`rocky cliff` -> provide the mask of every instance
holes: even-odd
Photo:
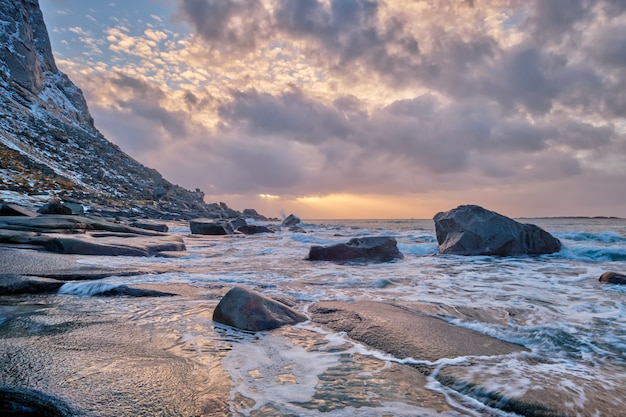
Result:
[[[153,217],[234,217],[240,215],[225,204],[206,204],[203,199],[204,194],[199,190],[192,192],[166,181],[156,170],[148,168],[131,158],[118,147],[107,140],[95,127],[82,92],[56,66],[44,20],[37,0],[3,0],[0,4],[0,189],[26,194],[42,194],[63,200],[78,201],[99,210]]]

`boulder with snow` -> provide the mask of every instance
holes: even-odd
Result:
[[[436,214],[434,218],[437,239],[440,253],[445,254],[468,255],[488,255],[505,256],[531,254],[530,255],[548,254],[560,251],[561,247],[560,241],[547,232],[535,225],[521,223],[495,212],[487,210],[477,205],[462,205],[452,210]]]

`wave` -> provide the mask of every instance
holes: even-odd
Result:
[[[556,235],[559,239],[572,241],[579,242],[583,242],[590,241],[604,243],[626,243],[626,238],[614,232],[606,232],[598,233],[584,232],[581,231],[577,232],[569,232],[557,234]]]
[[[626,247],[622,246],[607,247],[605,246],[578,245],[576,246],[564,246],[562,250],[558,254],[558,255],[568,259],[592,262],[605,262],[626,261]]]
[[[85,296],[93,296],[105,293],[110,291],[115,288],[123,286],[122,284],[117,284],[98,282],[90,282],[83,281],[79,282],[68,282],[64,284],[59,288],[58,293],[63,294]]]

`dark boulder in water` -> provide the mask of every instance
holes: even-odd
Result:
[[[600,276],[599,280],[600,282],[604,282],[612,284],[615,284],[626,285],[626,275],[611,271],[607,271]]]
[[[397,249],[397,242],[395,238],[386,236],[381,236],[377,237],[370,237],[354,238],[346,243],[342,243],[330,246],[312,246],[307,259],[313,261],[319,260],[340,262],[351,261],[365,262],[369,261],[374,262],[387,262],[404,258],[403,254]]]
[[[235,287],[228,291],[220,301],[216,307],[213,314],[213,321],[244,330],[253,331],[257,331],[274,329],[286,325],[299,323],[307,320],[306,316],[296,311],[284,304],[242,287]]]
[[[211,235],[227,235],[233,233],[233,229],[230,223],[223,221],[216,221],[209,219],[195,219],[190,221],[190,229],[192,234]]]
[[[488,255],[505,256],[529,254],[529,255],[548,254],[560,251],[561,247],[560,241],[547,232],[535,225],[521,223],[502,215],[475,205],[463,205],[447,212],[438,213],[434,218],[437,238],[440,253],[462,255]]]

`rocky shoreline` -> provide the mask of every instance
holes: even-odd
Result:
[[[115,222],[86,216],[45,214],[36,216],[0,216],[0,341],[0,358],[5,371],[0,379],[0,411],[19,406],[3,399],[19,391],[25,407],[56,407],[59,415],[100,415],[103,411],[90,412],[89,401],[103,401],[106,407],[131,407],[134,411],[167,415],[230,415],[228,395],[234,384],[219,363],[225,352],[215,351],[200,359],[172,339],[172,323],[150,322],[143,326],[128,323],[127,318],[111,306],[124,305],[122,311],[137,300],[149,297],[173,297],[180,306],[202,303],[202,313],[214,321],[250,331],[271,331],[282,326],[305,321],[333,332],[343,332],[351,339],[393,356],[398,375],[413,373],[413,395],[428,396],[439,410],[452,410],[442,394],[429,391],[427,385],[436,383],[473,398],[491,407],[526,416],[565,416],[558,400],[560,392],[544,389],[541,393],[530,391],[521,398],[504,398],[466,375],[466,370],[450,366],[440,372],[438,365],[441,361],[462,357],[512,358],[531,363],[539,360],[524,347],[454,325],[441,319],[438,306],[413,303],[354,302],[329,300],[308,304],[256,295],[250,290],[236,291],[222,284],[204,292],[192,286],[151,283],[109,287],[104,286],[85,298],[56,298],[56,292],[67,281],[94,280],[115,276],[185,272],[164,263],[158,268],[89,266],[77,261],[89,256],[137,255],[142,256],[173,256],[172,251],[185,253],[185,237],[169,235],[158,221]],[[392,238],[381,239],[388,257],[375,250],[369,257],[371,238],[349,243],[348,261],[369,262],[392,262],[401,257]],[[97,393],[85,395],[81,391],[82,379],[99,388]],[[588,398],[589,409],[603,409],[603,398]],[[616,284],[624,276],[614,272],[601,280]],[[119,369],[113,364],[130,362],[131,368]],[[296,233],[297,221],[282,232]],[[230,226],[240,228],[248,224],[233,221]],[[367,250],[354,255],[350,246]],[[223,224],[226,220],[213,219],[204,222]],[[204,389],[189,389],[190,381]],[[102,304],[103,296],[112,301]]]

